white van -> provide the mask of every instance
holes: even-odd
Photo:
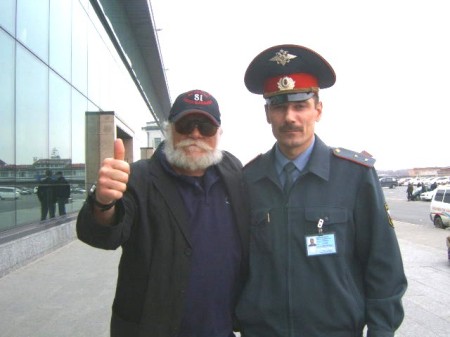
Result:
[[[430,208],[430,220],[434,223],[435,227],[441,228],[450,227],[450,185],[445,185],[437,187],[435,195],[431,201]]]
[[[0,186],[0,200],[11,199],[19,199],[20,197],[20,193],[18,189],[14,187]]]

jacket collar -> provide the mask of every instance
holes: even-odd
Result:
[[[330,153],[330,149],[316,134],[316,138],[313,150],[310,158],[305,168],[305,172],[310,172],[327,181],[329,180],[330,170],[330,162],[331,158]]]
[[[329,180],[330,168],[330,148],[315,134],[315,143],[309,160],[301,174],[312,173],[325,180]],[[264,178],[268,178],[275,184],[281,187],[275,167],[275,151],[276,143],[271,150],[260,156],[258,163],[258,168],[249,176],[247,178],[249,182],[254,182]]]
[[[177,224],[186,240],[191,244],[188,226],[188,215],[182,199],[178,191],[174,177],[163,167],[162,161],[166,160],[163,150],[164,146],[164,141],[157,149],[150,161],[150,173],[154,178],[152,180],[166,202],[175,219]],[[216,167],[228,193],[240,234],[242,244],[245,250],[248,236],[246,233],[247,217],[242,215],[246,212],[243,204],[240,202],[243,198],[243,189],[241,177],[239,173],[240,168],[234,166],[225,151],[223,159]]]
[[[151,180],[161,194],[168,206],[168,208],[175,218],[176,222],[187,242],[191,245],[187,218],[188,220],[188,214],[176,185],[174,177],[164,168],[162,163],[165,159],[165,155],[163,151],[164,146],[164,142],[159,145],[159,146],[150,160],[150,173],[154,178]]]

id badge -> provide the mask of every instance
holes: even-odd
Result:
[[[327,233],[329,234],[316,235],[306,236],[305,239],[306,240],[307,256],[313,256],[322,255],[335,254],[337,253],[335,237],[335,233]]]

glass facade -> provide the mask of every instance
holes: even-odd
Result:
[[[52,170],[51,183],[55,180],[55,173],[60,171],[70,184],[71,194],[65,205],[68,214],[79,210],[85,198],[85,111],[114,111],[118,119],[131,130],[137,152],[146,141],[146,134],[141,129],[152,117],[146,105],[112,45],[88,0],[0,0],[0,144],[0,232],[19,226],[42,221],[41,207],[43,202],[38,197],[38,190],[42,191],[43,178],[48,170]],[[57,205],[55,217],[60,216]],[[45,221],[50,221],[47,214]]]

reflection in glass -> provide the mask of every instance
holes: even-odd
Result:
[[[39,56],[43,61],[48,62],[48,56],[49,38],[48,34],[49,26],[49,0],[17,0],[17,38],[26,46]]]
[[[103,44],[100,38],[97,34],[89,34],[88,41],[88,47],[89,51],[88,56],[88,95],[89,99],[98,104],[100,103],[101,91],[100,86],[101,82],[101,78],[102,66],[103,62],[102,57],[104,57],[101,52],[102,50]]]
[[[146,105],[114,49],[88,0],[0,0],[0,145],[0,189],[0,199],[7,194],[8,200],[0,202],[0,231],[16,226],[37,222],[42,218],[41,209],[42,204],[38,198],[38,188],[47,170],[51,170],[50,181],[55,181],[57,172],[61,172],[70,185],[70,195],[64,205],[66,213],[77,212],[81,207],[86,197],[85,174],[85,111],[114,110],[119,118],[123,120],[138,140],[140,134],[145,135],[141,127],[150,116]],[[55,217],[59,216],[58,207],[55,203]],[[50,215],[47,209],[46,218]]]
[[[0,110],[1,114],[0,133],[0,155],[0,163],[14,164],[14,40],[2,31],[0,30],[0,95]]]
[[[57,75],[54,72],[50,71],[49,86],[49,151],[51,157],[66,158],[70,158],[71,152],[71,97],[70,99],[71,89],[68,83],[63,80]]]
[[[48,160],[49,156],[48,125],[48,68],[39,60],[27,50],[17,44],[16,77],[16,163],[18,164],[17,177],[17,182],[21,181],[28,188],[34,192],[30,194],[23,195],[17,210],[17,224],[30,223],[28,222],[40,220],[40,205],[37,197],[34,191],[49,165]]]
[[[72,24],[72,85],[85,95],[87,95],[87,54],[88,56],[87,47],[87,32],[88,22],[81,4],[77,1],[73,1]]]
[[[71,194],[72,202],[67,208],[67,212],[71,212],[78,211],[81,207],[86,196],[85,185],[85,113],[87,110],[87,99],[73,88],[72,93],[72,143],[72,175],[71,182],[72,192]]]
[[[0,26],[7,30],[10,34],[14,36],[15,34],[14,25],[15,27],[15,13],[16,1],[14,0],[1,0],[0,3]]]
[[[15,224],[16,197],[20,196],[15,188],[15,173],[16,175],[14,152],[14,40],[0,29],[0,121],[0,194],[0,231],[10,228]]]
[[[30,164],[41,158],[48,158],[48,97],[48,68],[29,52],[18,44],[17,49],[17,59],[16,97],[17,101],[16,114],[17,122],[16,127],[17,131],[16,136],[16,156],[17,164]]]
[[[62,1],[50,1],[50,31],[49,58],[50,66],[57,72],[67,80],[70,81],[71,69],[71,0],[66,0]]]
[[[88,109],[88,102],[86,98],[74,89],[72,91],[72,123],[71,121],[72,129],[72,154],[71,156],[74,163],[85,163],[85,113]]]

